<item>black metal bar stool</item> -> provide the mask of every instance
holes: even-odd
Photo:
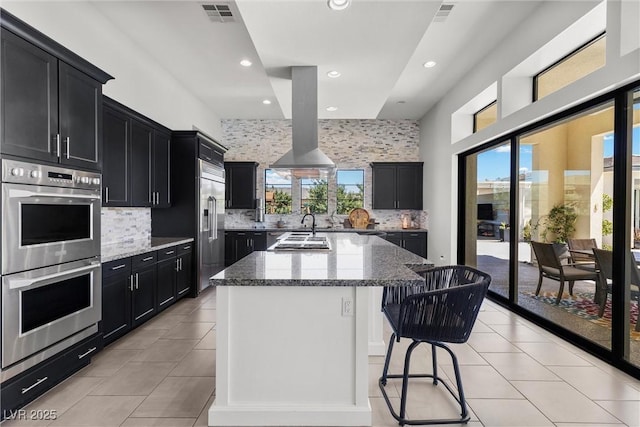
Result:
[[[401,425],[452,424],[465,423],[469,420],[457,358],[450,348],[444,343],[465,343],[469,337],[491,280],[489,275],[468,266],[444,266],[419,273],[425,277],[425,285],[406,287],[386,287],[383,292],[382,309],[393,330],[390,339],[382,375],[379,380],[379,386],[392,415]],[[432,378],[434,386],[441,383],[460,405],[461,418],[447,419],[411,420],[406,418],[407,391],[409,378]],[[409,374],[410,362],[412,351],[421,343],[431,344],[433,374]],[[444,349],[452,358],[458,393],[437,374],[436,346]],[[403,374],[388,374],[394,341],[399,342],[401,338],[408,338],[412,340],[405,354],[404,369]],[[399,415],[393,408],[385,389],[388,378],[403,378]]]

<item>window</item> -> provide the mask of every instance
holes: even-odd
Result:
[[[496,122],[497,118],[497,101],[493,101],[493,102],[475,113],[473,116],[473,131],[474,133]]]
[[[270,214],[287,214],[292,212],[292,197],[291,192],[292,188],[290,171],[285,171],[266,169],[265,172],[265,213]]]
[[[364,170],[338,170],[336,173],[336,181],[337,189],[336,193],[337,203],[336,214],[349,214],[354,208],[363,208],[364,204]]]
[[[534,92],[533,97],[534,101],[538,100],[558,90],[604,66],[606,59],[606,35],[603,33],[542,71],[534,77]]]
[[[309,212],[322,214],[323,213],[328,213],[328,184],[327,180],[317,179],[300,179],[301,197],[301,207],[304,212],[310,211]]]

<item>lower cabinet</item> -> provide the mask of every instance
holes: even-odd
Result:
[[[105,344],[112,342],[134,328],[148,320],[188,293],[193,282],[192,243],[189,243],[109,262],[103,264],[103,305],[101,327]]]
[[[421,231],[419,232],[387,232],[386,239],[391,242],[411,252],[424,258],[427,258],[427,231]]]
[[[248,255],[254,251],[264,251],[267,247],[267,233],[264,231],[225,231],[225,266],[228,266],[234,263]]]
[[[91,357],[100,351],[103,346],[103,339],[101,334],[97,334],[88,338],[10,379],[1,384],[2,399],[0,400],[1,406],[1,420],[7,418],[17,418],[21,416],[17,410],[35,399],[81,368],[89,364]],[[37,414],[43,421],[56,419],[61,414],[54,412],[56,409],[44,409]],[[28,410],[25,416],[29,415]]]

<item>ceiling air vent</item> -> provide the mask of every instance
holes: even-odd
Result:
[[[454,4],[452,4],[442,3],[433,20],[433,22],[444,22],[447,18],[451,12],[454,6]]]
[[[218,3],[216,4],[203,4],[202,6],[209,19],[213,22],[227,23],[228,22],[235,22],[235,19],[229,5],[230,4]]]

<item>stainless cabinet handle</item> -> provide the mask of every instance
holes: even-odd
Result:
[[[48,379],[48,377],[43,377],[45,378],[37,379],[37,380],[34,384],[29,387],[25,388],[22,388],[22,389],[21,393],[24,394],[26,393],[35,387],[39,385]]]
[[[156,192],[156,203],[157,205],[161,202],[159,202],[160,198],[159,192]]]
[[[179,258],[180,264],[180,271],[182,271],[182,258]]]
[[[191,248],[191,247],[189,244],[188,246],[185,246],[184,245],[183,250],[187,250]]]
[[[165,252],[166,255],[169,255],[174,253],[176,251],[173,250]]]
[[[119,265],[111,268],[111,270],[117,270],[125,267],[127,265],[125,264],[121,264],[123,265]]]
[[[78,359],[81,359],[85,357],[93,352],[97,349],[96,347],[92,347],[86,352],[80,355],[78,355]]]
[[[180,260],[176,259],[176,264],[175,271],[178,272],[179,270],[179,261]]]
[[[149,256],[151,257],[147,257],[141,260],[144,262],[148,262],[147,261],[153,260],[153,256]]]
[[[60,134],[56,134],[56,155],[59,159],[61,156],[61,139]]]
[[[105,194],[106,192],[105,196],[106,200],[105,203],[109,203],[109,187],[105,187]]]
[[[139,276],[137,272],[135,275],[135,285],[136,291],[139,287]]]
[[[70,157],[70,138],[68,135],[65,139],[66,145],[66,158],[69,159]]]
[[[130,275],[130,287],[129,287],[131,292],[133,292],[133,286],[134,288],[133,281],[133,275]]]

